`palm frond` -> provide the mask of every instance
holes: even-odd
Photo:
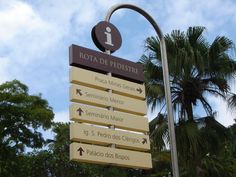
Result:
[[[159,113],[157,117],[152,120],[149,124],[150,132],[150,137],[152,141],[155,146],[155,149],[159,152],[165,149],[166,147],[166,143],[169,143],[169,139],[168,128],[167,121],[166,117],[162,114]]]
[[[229,97],[227,101],[228,101],[228,106],[233,109],[236,109],[236,94],[234,94],[232,93],[230,97]]]

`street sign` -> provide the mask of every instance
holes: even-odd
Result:
[[[108,129],[108,128],[94,126],[82,124],[80,123],[71,123],[70,126],[70,140],[74,141],[90,143],[95,144],[105,145],[114,144],[117,146],[115,147],[131,149],[135,150],[146,151],[150,150],[150,145],[149,136],[142,134],[133,133],[125,131]]]
[[[127,97],[116,94],[112,94],[105,91],[103,91],[79,85],[74,85],[73,83],[70,87],[70,100],[74,102],[77,102],[87,104],[104,107],[110,107],[110,106],[115,108],[115,110],[120,110],[126,112],[135,114],[140,115],[146,115],[147,107],[146,103],[145,101]]]
[[[114,125],[116,128],[120,128],[128,130],[143,132],[147,132],[149,131],[148,120],[147,118],[141,116],[130,114],[119,112],[110,111],[103,109],[86,105],[78,104],[74,103],[70,105],[70,120],[72,120],[78,122],[82,122],[100,125]]]
[[[95,71],[98,71],[103,73],[107,73],[109,72],[116,76],[118,76],[125,79],[139,83],[144,83],[143,66],[140,64],[136,63],[126,60],[113,56],[82,47],[75,45],[71,45],[69,49],[70,55],[70,65],[79,67]]]
[[[108,90],[106,89],[110,89],[115,93],[116,93],[127,96],[134,97],[140,99],[145,99],[145,88],[143,84],[139,84],[121,79],[109,76],[104,74],[100,74],[100,73],[87,70],[75,67],[71,67],[70,70],[70,82],[72,83],[79,84],[87,86],[94,88],[103,89]]]
[[[70,120],[74,121],[70,126],[70,139],[72,142],[70,145],[70,160],[91,163],[112,165],[126,167],[145,169],[152,169],[152,163],[151,154],[146,151],[150,151],[150,140],[148,134],[149,130],[148,119],[143,116],[147,114],[147,104],[146,106],[143,65],[109,55],[118,49],[121,45],[122,41],[121,36],[117,28],[109,22],[101,21],[92,29],[92,37],[96,46],[105,53],[98,52],[90,49],[72,44],[69,49],[70,61],[70,101],[72,102],[70,106]]]
[[[135,168],[148,169],[152,168],[152,163],[151,154],[149,153],[139,152],[135,151],[118,149],[112,148],[93,145],[84,144],[80,143],[74,143],[70,144],[70,160],[100,164],[108,164],[112,165],[128,167]]]

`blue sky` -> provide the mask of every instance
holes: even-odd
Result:
[[[176,29],[186,30],[190,26],[205,26],[207,29],[205,34],[210,42],[218,35],[224,35],[231,39],[236,43],[236,4],[235,0],[161,0],[148,1],[147,0],[64,0],[0,0],[0,83],[14,79],[18,79],[29,86],[31,94],[35,94],[42,93],[43,98],[47,99],[55,112],[55,120],[65,122],[69,121],[68,113],[69,99],[68,92],[69,84],[68,73],[69,69],[68,56],[68,48],[71,44],[75,44],[97,50],[93,43],[90,35],[92,27],[104,18],[109,8],[118,3],[132,3],[142,8],[150,14],[157,22],[164,34],[171,32],[171,30]],[[123,41],[122,47],[113,55],[133,61],[137,61],[144,52],[144,40],[151,35],[155,35],[154,31],[150,24],[140,15],[130,10],[122,9],[114,13],[110,21],[118,28],[121,33]],[[235,112],[230,111],[227,107],[226,103],[218,98],[210,97],[209,100],[218,111],[217,120],[227,126],[233,123]],[[235,81],[231,85],[236,92],[236,86]],[[148,114],[150,120],[155,114]],[[232,57],[236,58],[235,53]]]

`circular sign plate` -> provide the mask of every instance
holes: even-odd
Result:
[[[97,24],[97,25],[93,27],[92,32],[92,37],[93,41],[98,48],[102,51],[109,50],[111,51],[111,53],[115,51],[120,48],[122,41],[122,39],[120,33],[116,27],[112,24],[106,21],[102,21]]]

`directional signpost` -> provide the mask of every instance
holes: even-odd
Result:
[[[150,152],[150,142],[148,134],[149,131],[148,120],[145,116],[147,112],[147,108],[145,98],[145,91],[143,70],[142,65],[103,53],[75,45],[69,47],[70,55],[70,99],[71,103],[70,108],[70,120],[74,121],[70,126],[70,139],[72,142],[70,146],[70,159],[74,161],[102,164],[134,168],[147,169],[152,168],[152,161]],[[121,37],[118,30],[112,24],[105,22],[100,22],[94,28],[92,32],[93,39],[98,48],[104,51],[108,50],[113,52],[119,48],[121,44]]]
[[[103,91],[91,88],[85,86],[77,85],[72,84],[70,88],[70,100],[74,102],[82,103],[96,106],[105,107],[109,107],[109,106],[113,107],[117,110],[121,110],[122,111],[139,115],[145,115],[147,110],[146,102],[145,101],[123,96],[118,94],[110,94],[106,91]]]
[[[113,90],[114,93],[118,93],[121,95],[132,97],[143,100],[145,99],[145,93],[144,91],[145,89],[143,84],[139,84],[114,77],[109,76],[104,74],[101,74],[97,72],[94,72],[87,70],[75,67],[71,67],[70,70],[70,82],[75,84],[79,84],[98,89],[105,90],[109,89]]]
[[[71,160],[82,162],[94,163],[99,164],[107,164],[125,167],[136,168],[146,169],[150,169],[152,166],[151,154],[137,151],[118,149],[100,146],[81,143],[72,143],[70,146],[70,152]]]
[[[118,130],[114,130],[106,128],[104,128],[88,125],[76,123],[72,123],[70,126],[70,137],[72,141],[87,142],[87,143],[104,145],[115,144],[116,146],[117,147],[130,149],[147,151],[150,149],[150,145],[149,136],[143,134],[139,134],[122,131]]]
[[[70,106],[70,119],[76,122],[85,123],[87,123],[106,126],[113,125],[118,128],[128,130],[141,132],[145,132],[144,133],[149,131],[148,125],[148,121],[145,117],[132,114],[122,113],[124,112],[107,111],[106,109],[102,109],[95,107],[91,107],[91,106],[72,103]]]

